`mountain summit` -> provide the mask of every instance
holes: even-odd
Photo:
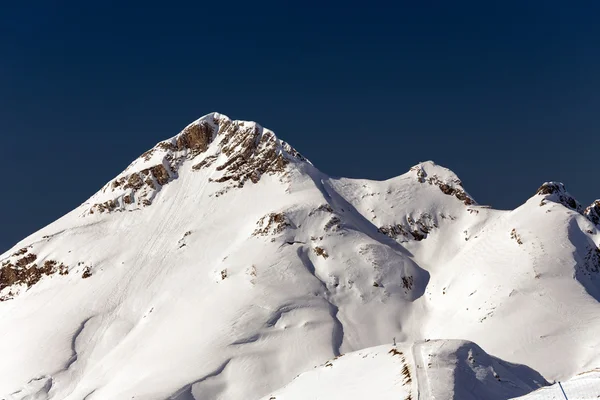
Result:
[[[468,398],[505,399],[524,395],[559,379],[566,379],[600,366],[600,241],[597,203],[584,210],[559,183],[546,183],[517,210],[501,211],[477,204],[453,172],[430,161],[413,166],[407,173],[385,181],[328,177],[272,132],[253,122],[234,121],[214,112],[195,121],[178,134],[147,151],[78,208],[15,245],[0,258],[0,399],[102,400],[107,399],[233,399],[352,398],[351,382],[371,388],[372,398]]]
[[[177,135],[159,143],[152,149],[144,153],[116,178],[104,187],[101,192],[91,198],[89,212],[108,212],[149,206],[161,188],[178,178],[179,169],[186,166],[195,171],[208,171],[210,181],[220,183],[226,182],[227,186],[223,188],[221,193],[233,187],[243,187],[247,181],[257,183],[264,174],[282,174],[290,162],[306,162],[304,158],[288,144],[278,139],[273,132],[253,122],[233,121],[221,114],[211,112],[190,124]]]

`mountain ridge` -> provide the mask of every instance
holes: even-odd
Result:
[[[194,160],[200,156],[192,168],[196,170],[210,167],[223,153],[227,158],[217,163],[216,170],[230,172],[209,180],[216,182],[236,181],[239,187],[249,180],[256,183],[263,173],[280,173],[290,160],[295,160],[313,165],[288,143],[277,138],[274,132],[253,121],[233,120],[223,114],[211,112],[190,123],[179,134],[160,142],[131,163],[124,171],[107,184],[112,186],[113,191],[118,188],[140,190],[144,185],[149,186],[136,205],[147,206],[161,187],[177,177],[177,170],[183,160]],[[421,162],[411,167],[408,171],[416,171],[418,181],[436,185],[447,194],[456,196],[467,205],[476,204],[475,200],[464,189],[461,181],[456,174],[444,167],[437,168],[428,178],[426,170],[438,166],[433,160]],[[563,183],[550,181],[541,185],[536,194],[549,194],[560,193],[556,197],[558,202],[583,214],[589,215],[600,223],[600,200],[596,200],[584,210],[578,201],[567,192]],[[91,214],[96,210],[102,212],[125,208],[124,204],[136,203],[133,193],[119,195],[116,198],[93,204],[90,208]],[[216,143],[216,148],[210,151],[214,141],[223,138],[224,143]],[[449,179],[440,180],[439,175],[448,175]],[[100,190],[106,192],[108,189],[106,185]],[[123,176],[127,171],[131,171],[128,176]],[[88,202],[95,201],[93,196]]]
[[[66,400],[139,399],[258,399],[288,384],[295,376],[340,355],[390,343],[393,337],[404,347],[427,340],[465,339],[505,361],[529,366],[549,380],[566,378],[600,365],[600,341],[594,333],[600,328],[600,257],[598,229],[561,185],[548,183],[516,210],[502,211],[476,204],[454,172],[428,161],[419,164],[400,176],[382,181],[329,177],[267,130],[254,124],[238,124],[218,115],[222,136],[200,119],[141,157],[77,209],[26,238],[0,257],[0,355],[0,395],[12,399]],[[151,168],[162,165],[168,176]],[[97,207],[112,200],[114,207]]]

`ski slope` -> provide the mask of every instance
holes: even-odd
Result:
[[[490,356],[472,342],[456,340],[438,340],[397,346],[386,345],[369,348],[341,356],[300,375],[285,387],[263,398],[263,400],[300,400],[333,399],[356,400],[369,398],[386,399],[486,399],[491,400],[512,398],[538,389],[548,384],[540,374],[524,366],[511,364]]]

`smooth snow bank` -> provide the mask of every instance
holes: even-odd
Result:
[[[262,400],[311,400],[326,399],[330,400],[397,399],[476,400],[504,400],[531,392],[547,384],[543,377],[535,371],[525,366],[508,363],[489,355],[474,343],[458,340],[436,340],[425,342],[419,342],[412,345],[403,344],[395,346],[385,345],[362,350],[341,356],[299,376],[287,386],[263,398]]]
[[[597,400],[600,396],[600,370],[595,370],[580,374],[562,383],[562,391],[558,383],[552,385],[538,390],[529,394],[518,398],[518,400],[564,400],[566,395],[569,400]]]
[[[411,394],[417,391],[415,383],[411,378],[412,362],[409,351],[410,347],[384,345],[347,354],[328,361],[314,369],[300,375],[284,388],[264,397],[262,400],[305,400],[328,399],[361,400],[365,399],[394,400],[410,398]]]

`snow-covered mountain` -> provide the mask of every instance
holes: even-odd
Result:
[[[14,246],[0,260],[0,399],[173,399],[180,400],[235,399],[397,398],[416,399],[505,399],[522,396],[556,380],[565,380],[600,366],[600,201],[585,209],[557,182],[544,183],[523,205],[512,211],[501,211],[477,204],[454,173],[431,162],[420,163],[401,176],[384,181],[330,178],[272,132],[253,122],[234,121],[214,112],[188,125],[181,133],[146,152],[78,208]]]

